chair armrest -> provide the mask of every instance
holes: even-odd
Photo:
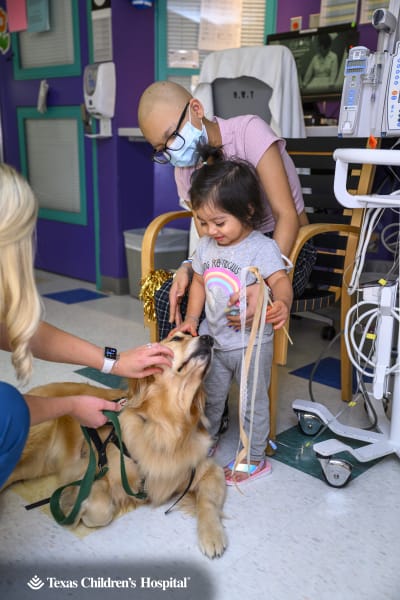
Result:
[[[185,218],[192,217],[192,211],[182,210],[180,211],[173,211],[162,214],[154,218],[147,227],[144,234],[142,242],[141,261],[141,272],[142,278],[145,278],[150,272],[154,270],[154,263],[155,247],[158,234],[165,225],[174,220]]]
[[[300,252],[305,243],[313,237],[321,234],[333,232],[356,236],[358,238],[360,232],[360,228],[356,226],[340,223],[316,223],[302,226],[299,230],[296,240],[289,258],[294,265],[295,265]],[[283,329],[275,331],[274,350],[273,363],[279,365],[287,365],[287,357],[288,341]],[[293,280],[294,268],[289,275],[291,280]],[[285,326],[289,328],[290,316]]]
[[[341,223],[316,223],[303,226],[300,228],[289,258],[294,266],[296,262],[301,250],[305,243],[315,236],[326,233],[334,232],[346,234],[348,235],[353,234],[358,236],[360,232],[360,228],[355,226]],[[294,268],[290,274],[292,279]]]

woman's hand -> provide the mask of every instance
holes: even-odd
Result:
[[[68,414],[73,417],[83,426],[97,428],[103,425],[107,422],[107,418],[102,411],[106,410],[116,412],[120,411],[123,405],[123,402],[114,402],[96,397],[85,395],[68,397],[71,403],[71,409]],[[67,396],[65,400],[69,400]]]
[[[178,327],[182,322],[182,316],[180,310],[180,303],[189,285],[192,272],[191,263],[190,262],[182,264],[175,274],[169,295],[170,311],[169,323],[175,323]]]
[[[123,377],[134,378],[141,378],[150,375],[162,372],[165,367],[172,367],[173,351],[165,345],[158,343],[150,343],[130,350],[121,352],[119,360],[113,365],[112,373]]]
[[[186,317],[185,321],[179,326],[170,331],[168,335],[167,339],[170,339],[178,332],[188,333],[195,337],[198,335],[197,329],[199,325],[199,319],[195,317],[187,316]]]
[[[65,415],[69,415],[78,421],[81,425],[96,428],[105,424],[108,421],[102,411],[106,410],[110,411],[119,412],[125,402],[125,398],[117,402],[110,401],[89,395],[77,395],[54,397],[47,397],[27,394],[24,396],[29,408],[31,426],[48,420],[57,418]]]

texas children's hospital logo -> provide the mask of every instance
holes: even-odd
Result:
[[[163,591],[177,589],[189,589],[191,576],[179,578],[172,577],[165,579],[159,579],[147,576],[136,578],[129,577],[125,578],[99,577],[84,576],[79,579],[59,579],[55,577],[39,577],[36,573],[26,584],[31,590],[38,591],[45,587],[53,590],[78,589],[125,589],[158,590]]]
[[[27,585],[30,589],[35,590],[39,590],[46,584],[36,575],[35,574],[27,583]]]

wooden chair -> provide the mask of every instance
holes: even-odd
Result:
[[[158,234],[167,224],[175,220],[192,217],[192,211],[181,210],[164,213],[154,218],[147,227],[144,234],[142,242],[141,259],[141,272],[142,280],[146,279],[155,269],[155,248]],[[155,342],[159,340],[157,321],[150,319],[145,313],[144,318],[144,324],[150,329],[150,338],[151,342]]]
[[[287,140],[288,151],[296,165],[302,185],[305,204],[310,224],[301,228],[291,254],[290,259],[294,265],[302,248],[307,241],[312,239],[317,250],[317,261],[310,278],[310,284],[303,295],[292,302],[291,314],[318,317],[319,311],[337,304],[340,310],[339,331],[343,331],[345,317],[354,300],[347,292],[347,284],[351,279],[359,237],[363,211],[359,209],[351,210],[342,208],[333,194],[333,186],[335,165],[332,152],[338,147],[359,145],[365,148],[367,140],[341,140],[329,138],[308,138],[306,146],[303,140]],[[371,165],[353,166],[348,184],[348,189],[360,194],[369,193],[373,183],[374,169]],[[352,369],[342,334],[340,341],[341,395],[343,401],[350,401],[352,397]],[[274,344],[274,384],[278,387],[278,365],[285,365],[287,361],[288,341],[282,330],[276,332]],[[286,326],[290,332],[290,318]]]

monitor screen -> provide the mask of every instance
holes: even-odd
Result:
[[[340,99],[343,86],[345,62],[350,48],[358,44],[359,33],[350,23],[341,25],[332,26],[309,30],[272,34],[267,37],[267,44],[279,44],[284,45],[290,49],[296,61],[301,96],[304,102],[314,102],[328,100]]]

